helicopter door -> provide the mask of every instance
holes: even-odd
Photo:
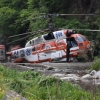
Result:
[[[62,54],[61,51],[58,51],[54,53],[51,53],[51,59],[56,60],[57,59],[62,58]]]
[[[75,40],[73,36],[71,39],[70,37],[71,46],[74,47],[78,46],[77,42]]]
[[[39,60],[43,60],[50,59],[51,55],[51,53],[39,53]]]

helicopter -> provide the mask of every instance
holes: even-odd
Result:
[[[78,57],[76,56],[81,55],[85,53],[89,50],[91,50],[91,45],[87,38],[84,36],[80,34],[76,33],[74,32],[76,31],[68,30],[60,30],[62,31],[57,31],[53,32],[51,39],[54,39],[51,41],[49,40],[50,38],[49,34],[42,35],[40,39],[40,37],[35,38],[31,40],[26,43],[25,48],[18,49],[17,47],[17,50],[12,50],[9,54],[14,57],[17,58],[23,58],[27,60],[27,62],[36,63],[44,62],[48,61],[51,62],[55,60],[58,61],[66,61],[66,58],[68,58],[67,61],[69,61],[69,56],[72,57]],[[67,40],[66,38],[66,34],[68,34],[67,36]],[[71,47],[68,47],[68,45],[71,45]],[[70,49],[69,51],[67,50]],[[18,59],[17,60],[18,62]]]
[[[74,30],[70,29],[62,29],[55,31],[54,32],[53,27],[50,26],[49,31],[47,34],[44,34],[40,36],[36,37],[32,39],[27,42],[24,48],[18,48],[20,47],[10,50],[12,51],[5,53],[7,54],[14,58],[14,62],[17,63],[25,61],[25,62],[30,63],[40,63],[47,62],[62,61],[60,62],[65,61],[70,62],[72,59],[72,61],[80,55],[83,55],[87,53],[87,52],[92,50],[91,42],[83,35],[78,33]],[[60,16],[57,14],[48,14],[49,16],[50,22],[52,22],[51,18],[53,17],[51,16]],[[75,14],[77,16],[82,15],[82,16],[86,15],[90,16],[94,16],[94,14]],[[63,16],[73,15],[73,14],[59,14]],[[86,30],[89,31],[99,31],[97,30]],[[44,30],[47,31],[48,31],[48,29]],[[43,30],[42,33],[44,32]]]

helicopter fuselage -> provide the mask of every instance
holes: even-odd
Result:
[[[26,46],[25,48],[21,48],[16,50],[11,51],[10,54],[12,56],[16,59],[22,58],[20,61],[24,59],[28,62],[33,63],[47,62],[48,60],[48,62],[57,61],[66,61],[67,57],[66,59],[67,43],[68,42],[70,42],[71,46],[70,51],[70,58],[77,57],[79,55],[81,55],[85,53],[89,50],[91,49],[91,45],[87,38],[84,36],[80,34],[72,34],[71,36],[66,38],[67,39],[54,39],[51,41],[38,44],[37,44],[33,46],[32,45],[30,46]],[[19,62],[16,60],[15,60],[15,62]],[[31,41],[33,41],[32,39]]]

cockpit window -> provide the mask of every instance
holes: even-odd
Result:
[[[77,36],[79,37],[76,37],[76,41],[79,42],[83,42],[84,41],[81,36]]]
[[[86,37],[81,35],[81,38],[85,41],[87,41],[87,38]]]

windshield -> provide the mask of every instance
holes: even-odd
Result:
[[[84,41],[81,36],[77,36],[79,37],[76,37],[76,41],[79,42],[83,42]]]
[[[89,40],[84,36],[81,35],[81,38],[85,41]]]

